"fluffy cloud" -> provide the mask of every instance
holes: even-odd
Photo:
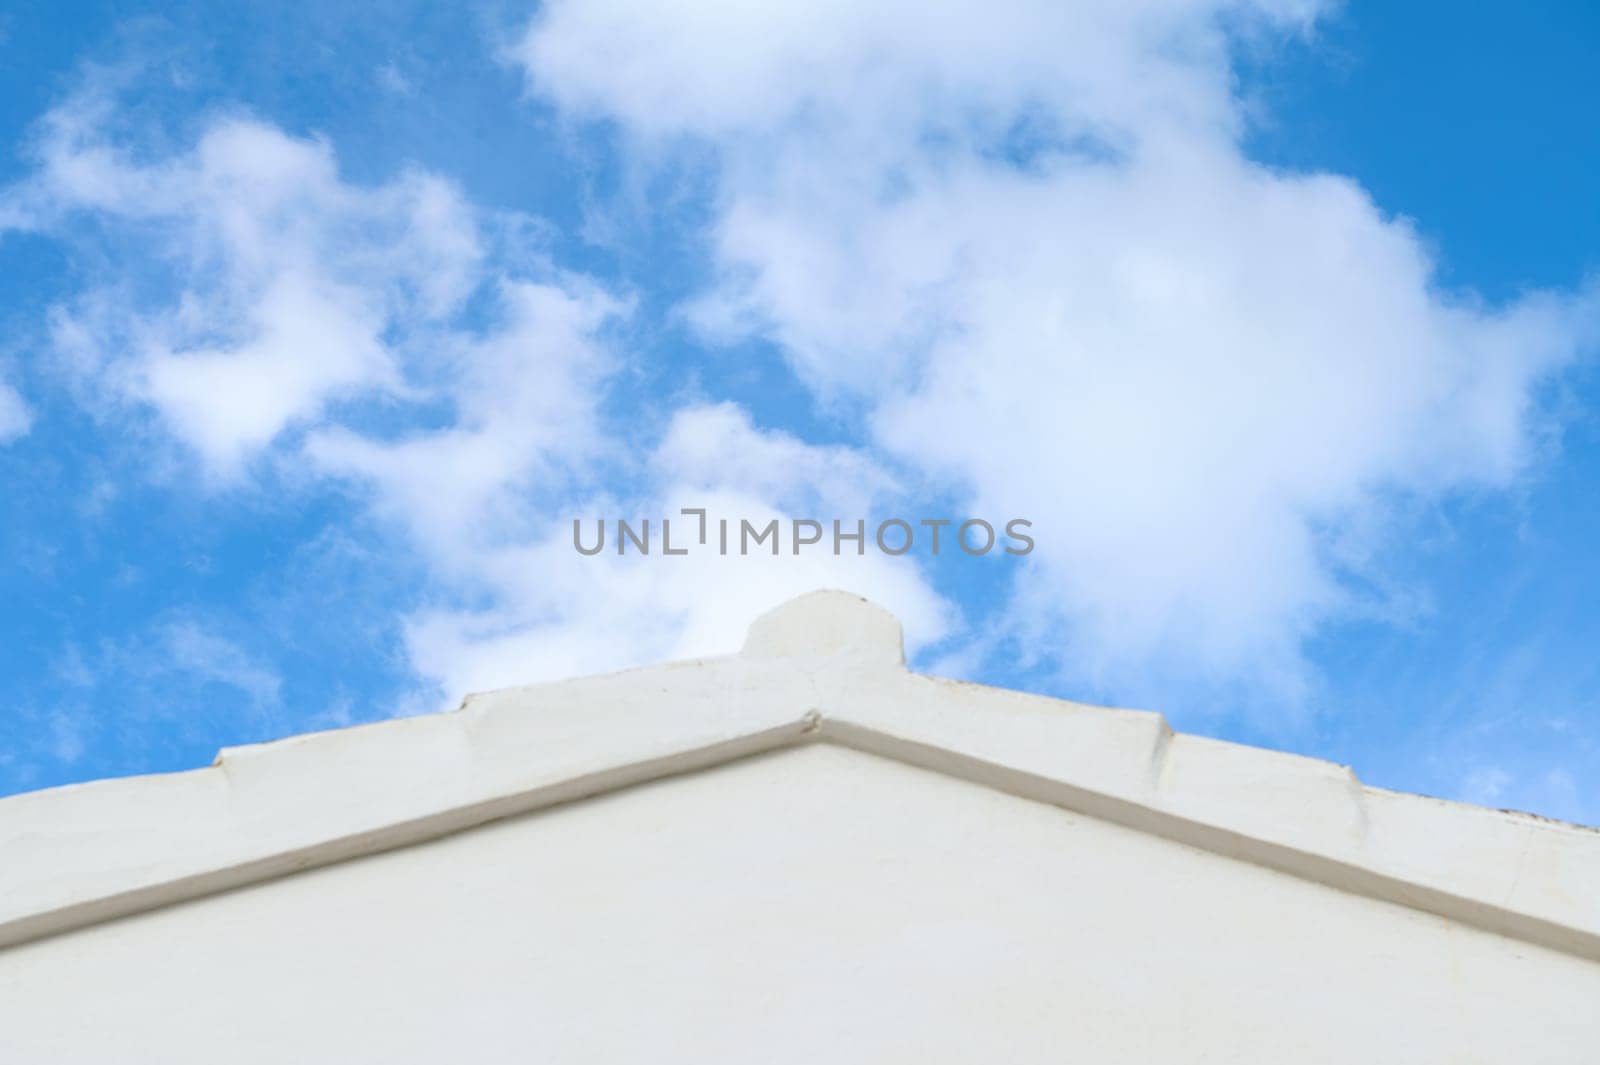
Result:
[[[741,554],[694,548],[698,519],[679,515],[683,508],[704,508],[710,521],[788,524],[793,519],[869,514],[901,499],[894,479],[849,448],[810,446],[784,433],[759,430],[735,405],[717,404],[680,409],[647,459],[643,490],[630,494],[598,494],[564,511],[549,533],[529,542],[476,543],[472,552],[484,585],[498,591],[490,609],[442,609],[414,618],[407,634],[414,662],[446,692],[478,690],[539,678],[603,671],[636,662],[686,658],[738,650],[750,619],[785,600],[820,587],[846,587],[884,604],[903,620],[910,651],[950,634],[955,609],[930,587],[909,558],[818,551]],[[660,519],[674,520],[674,545],[693,548],[682,557],[647,556],[614,552],[616,519],[650,520],[659,538]],[[593,543],[594,522],[608,522],[608,550],[587,558],[574,550],[572,522],[584,522],[586,546]]]
[[[1004,133],[1025,122],[1047,133],[1095,137],[1121,143],[1159,133],[1181,135],[1237,127],[1237,112],[1225,74],[1229,42],[1225,19],[1235,31],[1306,26],[1321,5],[1314,0],[1010,0],[929,4],[900,0],[871,4],[831,0],[795,7],[704,0],[665,7],[624,0],[561,0],[544,6],[513,53],[539,88],[569,109],[606,115],[650,136],[774,136],[771,148],[795,132],[851,138],[872,164],[893,163],[906,142],[941,132],[957,150],[968,135]]]
[[[770,339],[821,398],[860,402],[879,452],[938,483],[962,485],[974,510],[1034,518],[1040,546],[1012,600],[1016,635],[1121,698],[1145,696],[1150,679],[1246,684],[1293,703],[1307,680],[1300,647],[1320,623],[1353,607],[1355,583],[1372,572],[1393,502],[1508,485],[1537,451],[1536,388],[1596,341],[1599,300],[1591,293],[1536,293],[1498,307],[1439,287],[1427,249],[1405,221],[1388,216],[1350,179],[1279,171],[1254,164],[1240,148],[1246,108],[1234,89],[1231,51],[1243,37],[1300,32],[1316,14],[1314,4],[1203,0],[807,5],[803,10],[704,2],[653,12],[627,2],[547,3],[515,50],[533,89],[571,116],[612,123],[642,166],[672,165],[679,145],[716,158],[715,218],[706,239],[718,279],[690,308],[707,337]]]
[[[397,521],[450,573],[470,572],[483,537],[508,529],[523,533],[535,516],[528,511],[540,483],[568,483],[572,473],[605,456],[597,412],[601,383],[618,360],[600,338],[606,324],[626,310],[626,304],[590,283],[568,277],[564,285],[505,279],[495,287],[500,321],[485,334],[448,337],[438,357],[443,396],[450,406],[448,423],[438,429],[378,440],[341,426],[320,427],[309,435],[305,454],[319,471],[372,485],[374,501],[386,517]]]
[[[413,668],[430,687],[416,705],[430,709],[472,690],[736,649],[751,616],[817,586],[849,585],[904,612],[913,646],[940,638],[951,612],[908,559],[874,558],[582,557],[571,541],[572,518],[639,519],[700,505],[732,519],[861,512],[899,491],[894,478],[848,447],[821,448],[754,426],[743,410],[729,404],[605,414],[609,383],[628,366],[625,325],[634,311],[628,294],[557,267],[523,239],[540,228],[532,219],[497,219],[473,208],[447,181],[419,171],[373,187],[342,179],[332,146],[248,118],[216,118],[191,146],[153,157],[116,141],[119,114],[104,93],[84,92],[42,121],[34,176],[5,195],[6,221],[92,246],[108,268],[51,317],[54,352],[88,404],[109,420],[144,414],[195,458],[213,486],[246,483],[265,470],[340,487],[367,507],[377,527],[426,574],[425,606],[402,621]],[[185,630],[169,650],[180,658],[227,660],[226,649]]]
[[[1537,389],[1595,339],[1597,301],[1588,294],[1536,293],[1500,306],[1441,289],[1423,243],[1347,178],[1265,169],[1240,149],[1247,107],[1235,91],[1231,55],[1241,40],[1303,31],[1318,5],[1214,0],[763,5],[553,0],[513,51],[533,89],[569,116],[616,128],[640,169],[716,161],[704,247],[714,280],[682,310],[706,339],[770,341],[829,411],[862,412],[860,446],[823,446],[755,424],[740,407],[714,402],[611,407],[613,381],[633,368],[636,303],[623,284],[563,272],[523,238],[537,226],[478,210],[448,180],[419,171],[364,185],[342,175],[333,146],[244,116],[216,116],[176,149],[154,151],[130,135],[109,93],[80,93],[39,124],[34,176],[0,196],[0,223],[84,241],[103,270],[52,316],[54,353],[103,416],[147,418],[191,454],[214,483],[249,482],[265,465],[343,487],[413,551],[429,578],[428,604],[405,621],[413,665],[447,692],[734,648],[750,614],[817,585],[845,585],[879,598],[905,616],[914,646],[950,633],[955,613],[908,558],[582,558],[570,545],[571,518],[657,517],[694,505],[753,519],[922,511],[935,498],[976,515],[1031,518],[1038,546],[979,651],[1007,636],[1124,700],[1153,680],[1244,682],[1292,700],[1307,681],[1300,648],[1320,624],[1353,608],[1396,503],[1509,485],[1537,453]]]
[[[152,408],[216,479],[237,479],[251,460],[288,430],[314,422],[334,403],[377,391],[398,395],[405,386],[409,342],[451,315],[479,281],[482,256],[478,222],[450,184],[429,175],[410,174],[375,189],[343,182],[330,147],[246,118],[217,118],[188,151],[149,161],[113,140],[114,104],[104,93],[89,90],[49,114],[36,141],[36,173],[8,195],[10,224],[61,233],[84,221],[102,228],[119,273],[54,312],[54,343],[81,381],[119,401]]]

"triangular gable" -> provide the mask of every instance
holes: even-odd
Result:
[[[928,769],[1303,878],[1591,959],[1600,958],[1600,832],[1523,815],[1366,788],[1347,767],[1173,732],[1158,714],[1096,707],[914,674],[905,668],[898,622],[878,607],[848,593],[819,591],[759,618],[740,654],[472,696],[453,713],[390,721],[222,751],[212,767],[177,774],[96,782],[0,799],[0,947],[454,832],[484,823],[791,745],[831,743]]]

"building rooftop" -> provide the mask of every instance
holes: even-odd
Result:
[[[859,596],[828,590],[799,598],[756,620],[740,653],[470,696],[452,713],[399,719],[221,751],[211,767],[182,773],[99,781],[0,799],[0,947],[371,853],[403,847],[512,816],[794,745],[833,744],[941,773],[1246,862],[1589,959],[1600,958],[1600,832],[1544,819],[1367,787],[1346,766],[1173,732],[1157,713],[1111,709],[920,675],[906,669],[897,619]]]

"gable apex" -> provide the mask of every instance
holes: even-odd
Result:
[[[905,667],[902,629],[897,617],[862,596],[839,590],[819,590],[789,601],[758,617],[751,625],[740,655],[750,659],[787,658],[846,658],[863,666]]]

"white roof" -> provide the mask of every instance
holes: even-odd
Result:
[[[1339,888],[1592,959],[1600,959],[1600,832],[1545,819],[1364,787],[1347,766],[1175,733],[1156,713],[1108,709],[915,674],[906,670],[898,621],[861,597],[829,590],[795,600],[756,620],[740,654],[470,696],[455,712],[396,720],[221,751],[212,767],[174,774],[99,781],[0,799],[0,947],[364,854],[420,842],[497,819],[786,746],[828,742],[929,769]]]

